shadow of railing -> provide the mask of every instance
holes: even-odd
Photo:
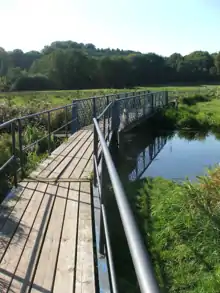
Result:
[[[20,223],[20,218],[18,218],[14,215],[13,211],[18,201],[23,199],[17,194],[21,194],[24,187],[18,185],[15,195],[12,190],[0,206],[0,263],[3,261],[9,245],[17,245],[22,238],[25,237],[25,226]],[[4,279],[4,275],[0,270],[0,292],[7,292],[10,285],[9,281],[5,277]],[[10,292],[14,292],[12,289]]]

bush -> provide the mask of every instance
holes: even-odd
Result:
[[[17,91],[36,90],[47,90],[54,89],[55,87],[54,83],[45,76],[32,76],[26,77],[28,76],[24,76],[19,78],[18,78],[12,86],[11,89],[11,91]]]
[[[182,104],[188,105],[189,106],[197,104],[199,102],[207,102],[211,100],[211,97],[210,96],[206,96],[200,95],[196,94],[198,95],[194,95],[189,97],[184,97],[180,100]]]

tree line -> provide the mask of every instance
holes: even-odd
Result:
[[[111,88],[120,88],[170,83],[197,83],[216,82],[220,81],[220,52],[211,54],[205,51],[196,51],[184,56],[176,52],[167,58],[153,53],[144,54],[134,51],[114,49],[98,49],[92,44],[83,44],[70,41],[65,42],[54,42],[49,46],[45,46],[41,52],[36,51],[24,52],[18,49],[8,52],[0,47],[0,91],[21,90],[67,89]]]

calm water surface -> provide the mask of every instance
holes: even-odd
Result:
[[[183,180],[187,178],[191,180],[196,180],[196,177],[202,175],[206,174],[208,168],[220,163],[220,141],[212,134],[202,135],[191,132],[179,133],[164,133],[147,135],[147,133],[142,131],[142,132],[128,137],[124,152],[122,152],[127,154],[121,156],[120,167],[120,172],[121,176],[126,177],[132,181],[150,176],[151,177],[161,176],[168,179],[177,180]],[[121,166],[127,166],[125,168]]]

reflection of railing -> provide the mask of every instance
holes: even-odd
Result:
[[[167,141],[166,137],[156,137],[152,144],[151,144],[140,153],[137,158],[136,162],[136,166],[134,170],[129,174],[129,180],[131,181],[139,180],[145,171],[156,157],[160,152],[166,143]]]

